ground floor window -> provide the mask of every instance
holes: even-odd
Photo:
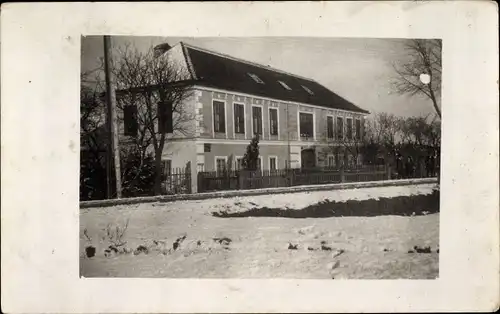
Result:
[[[335,155],[328,155],[327,160],[327,165],[330,169],[331,168],[335,167],[336,164],[335,159]]]
[[[227,158],[228,157],[216,157],[216,170],[218,174],[224,172],[226,168]]]
[[[242,168],[242,164],[243,158],[241,157],[236,157],[235,160],[235,169],[239,171],[240,170],[242,170],[243,166]]]
[[[269,159],[269,170],[273,171],[277,170],[277,157],[275,156],[270,156]]]
[[[198,172],[203,172],[204,170],[204,163],[198,163],[197,166]]]

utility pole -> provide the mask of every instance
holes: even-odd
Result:
[[[121,182],[120,159],[117,116],[116,107],[116,98],[113,74],[111,70],[112,63],[111,42],[110,36],[104,36],[104,47],[105,69],[106,91],[106,96],[108,112],[107,119],[108,123],[109,137],[107,160],[108,170],[107,172],[108,176],[108,198],[111,198],[110,177],[111,174],[110,167],[114,159],[114,164],[116,188],[116,197],[121,199],[121,189],[122,191]]]
[[[290,139],[290,133],[289,120],[290,116],[289,111],[289,104],[287,101],[287,108],[286,106],[287,116],[287,144],[288,162],[288,169],[291,169],[291,158]]]

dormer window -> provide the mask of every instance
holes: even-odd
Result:
[[[263,81],[256,75],[252,73],[247,73],[255,82],[260,84],[264,84],[264,81]]]
[[[292,90],[286,83],[282,81],[278,81],[281,85],[282,87],[288,90]]]
[[[314,94],[308,87],[302,85],[302,88],[311,95],[315,95]]]

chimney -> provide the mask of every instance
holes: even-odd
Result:
[[[159,45],[158,45],[154,47],[154,53],[155,57],[158,57],[170,49],[172,49],[171,48],[170,44],[166,43],[164,43]]]

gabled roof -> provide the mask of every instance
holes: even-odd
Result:
[[[319,106],[327,108],[338,109],[362,113],[369,113],[315,81],[266,66],[239,59],[204,49],[181,43],[189,70],[197,85],[216,88],[271,98],[284,101],[289,101]]]

